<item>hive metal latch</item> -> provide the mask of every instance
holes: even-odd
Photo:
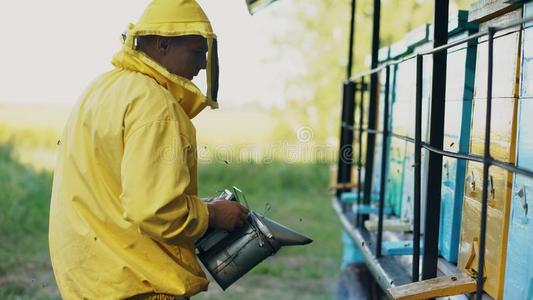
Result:
[[[522,185],[522,188],[515,194],[520,198],[524,211],[526,217],[528,214],[528,205],[526,195],[526,189],[525,185]]]

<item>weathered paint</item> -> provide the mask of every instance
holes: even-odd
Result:
[[[383,254],[386,255],[396,256],[405,255],[412,255],[413,251],[413,244],[412,240],[408,240],[410,241],[385,241],[382,243],[383,247]],[[423,245],[421,245],[420,247],[422,254],[423,252]]]
[[[404,109],[404,121],[399,127],[398,131],[403,132],[409,137],[414,138],[415,132],[415,123],[416,89],[413,88],[416,80],[416,60],[412,59],[402,63],[402,77],[396,89],[398,94],[399,102],[402,102]],[[413,143],[405,143],[406,151],[404,159],[404,175],[401,203],[401,218],[408,221],[412,224],[414,221],[414,176],[415,148]],[[432,65],[429,60],[430,57],[424,57],[422,85],[422,139],[427,141],[429,124],[429,104],[431,84]],[[415,53],[432,48],[432,44],[430,41],[429,30],[430,26],[426,24],[419,27],[406,35],[407,47]],[[424,184],[427,180],[427,156],[422,151],[421,198],[421,224],[425,219],[425,213],[426,185]],[[425,229],[421,225],[421,233]]]
[[[343,230],[342,232],[343,254],[341,264],[341,269],[344,269],[348,265],[353,263],[357,263],[364,262],[364,257],[357,246],[348,234]]]
[[[469,148],[471,115],[476,53],[476,44],[471,45],[464,44],[448,50],[448,70],[447,74],[444,149],[448,151],[467,153]],[[462,207],[464,192],[464,182],[466,165],[465,161],[443,156],[442,186],[439,237],[439,254],[449,261],[456,263],[458,254]],[[472,32],[464,31],[450,38],[450,40],[463,38]]]
[[[389,156],[389,168],[387,178],[385,198],[387,205],[393,209],[393,215],[400,216],[401,212],[401,198],[403,190],[404,168],[404,162],[406,142],[397,138],[392,137],[391,140],[391,144]]]
[[[401,199],[403,184],[404,162],[406,142],[395,137],[391,137],[389,141],[389,145],[388,162],[386,179],[385,202],[387,206],[391,207],[394,215],[400,216],[401,210]],[[391,79],[392,79],[390,91],[391,95],[390,104],[390,132],[402,134],[398,131],[405,117],[401,115],[403,110],[405,112],[405,106],[402,111],[402,101],[398,101],[398,92],[397,87],[402,75],[403,70],[401,64],[394,66],[391,70]],[[391,46],[391,58],[393,54],[393,46]],[[404,45],[405,43],[401,42],[396,43]]]
[[[506,264],[504,299],[533,299],[533,207],[532,203],[533,197],[533,179],[516,174],[514,181],[511,204],[509,231]],[[527,24],[522,33],[522,65],[521,80],[517,145],[517,165],[533,171],[533,121],[529,118],[533,109],[533,91],[532,87],[533,65],[533,24]],[[533,16],[533,1],[524,5],[524,17]]]
[[[516,130],[516,117],[518,91],[519,57],[519,26],[505,31],[498,32],[494,41],[494,62],[493,101],[491,129],[491,154],[494,158],[509,162],[514,162]],[[485,260],[485,272],[486,280],[483,288],[489,295],[496,299],[501,299],[503,295],[503,289],[508,228],[512,177],[511,173],[492,166],[489,170],[489,188],[488,211]],[[478,247],[480,224],[482,185],[482,165],[478,163],[468,162],[467,167],[461,229],[461,237],[458,266],[463,269],[477,270],[478,262]],[[485,37],[478,44],[472,120],[470,152],[475,154],[482,155],[484,146],[487,76],[487,43]],[[480,30],[521,18],[521,9],[488,21],[480,25]]]
[[[379,202],[380,184],[381,177],[382,151],[382,141],[383,135],[376,135],[374,155],[373,178],[371,191],[372,195],[376,195],[375,197]],[[384,110],[385,90],[386,72],[384,69],[379,75],[379,89],[378,100],[377,107],[378,105],[377,125],[377,129],[383,132],[383,120]],[[392,71],[389,78],[389,87],[392,87]],[[390,122],[389,120],[388,128],[390,129]],[[387,163],[386,170],[388,169],[388,161]],[[391,102],[391,97],[389,97],[389,102]],[[389,106],[389,116],[390,114],[390,104]],[[389,47],[385,48],[388,51]],[[389,96],[390,94],[390,89],[389,90]]]

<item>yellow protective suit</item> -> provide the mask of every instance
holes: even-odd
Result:
[[[56,165],[50,211],[49,240],[52,264],[59,289],[64,299],[122,299],[145,293],[162,293],[180,296],[191,296],[207,288],[208,282],[198,263],[194,250],[195,241],[207,230],[209,216],[207,207],[197,196],[197,161],[195,129],[190,119],[208,105],[216,108],[216,84],[214,78],[209,79],[210,87],[206,98],[190,80],[172,74],[145,55],[134,49],[134,37],[145,34],[172,35],[200,34],[207,38],[211,48],[216,43],[209,21],[199,6],[192,0],[154,0],[146,10],[138,24],[130,27],[123,49],[112,58],[115,69],[105,74],[92,83],[73,110],[62,136]],[[216,51],[210,48],[208,66],[214,67]]]

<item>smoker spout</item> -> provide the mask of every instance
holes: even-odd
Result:
[[[281,247],[285,246],[300,245],[305,245],[311,243],[312,241],[311,239],[292,230],[272,220],[265,217],[260,217],[260,221],[268,228],[273,238]]]

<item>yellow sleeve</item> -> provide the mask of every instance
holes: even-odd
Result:
[[[178,122],[173,120],[151,122],[136,129],[124,138],[124,154],[121,166],[121,177],[122,191],[120,200],[124,210],[124,218],[137,225],[140,231],[154,239],[170,244],[193,243],[204,234],[208,225],[208,213],[206,204],[195,195],[189,195],[184,192],[191,181],[188,160],[192,155],[188,152],[193,151],[191,144],[181,135]]]

